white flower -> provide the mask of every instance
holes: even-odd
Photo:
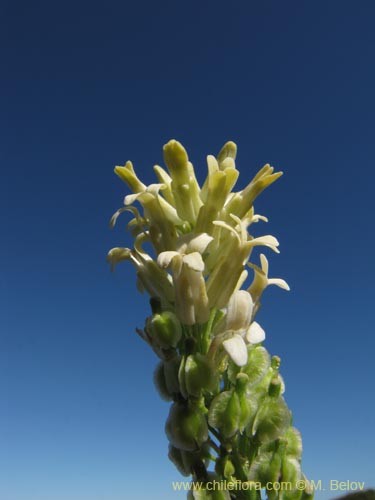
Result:
[[[257,344],[264,341],[265,339],[265,332],[261,326],[255,321],[253,321],[250,326],[248,330],[247,329],[246,338],[247,342],[251,344]]]
[[[237,290],[232,295],[227,306],[225,319],[218,326],[218,333],[223,336],[222,346],[236,365],[243,366],[247,364],[248,354],[245,339],[245,335],[251,323],[253,308],[253,302],[249,293],[244,290]]]
[[[237,366],[245,366],[247,362],[248,358],[248,353],[246,344],[243,338],[240,334],[236,333],[230,338],[224,341],[222,345],[230,357]]]
[[[290,288],[286,281],[280,278],[268,278],[268,261],[265,255],[261,253],[260,257],[261,263],[261,268],[251,263],[247,263],[254,271],[254,278],[252,283],[248,289],[248,291],[251,295],[253,299],[254,303],[258,302],[263,292],[267,286],[271,285],[275,285],[289,292]]]
[[[265,338],[265,332],[261,326],[257,322],[253,321],[247,331],[240,330],[236,332],[229,338],[223,341],[222,345],[229,356],[236,365],[241,367],[246,365],[248,358],[247,344],[257,344],[263,342]]]
[[[159,254],[157,261],[158,265],[163,269],[170,268],[172,271],[175,294],[175,301],[176,313],[183,324],[190,325],[197,323],[203,323],[208,320],[210,312],[204,277],[203,276],[204,264],[201,253],[203,253],[212,240],[212,237],[204,233],[197,236],[182,237],[178,240],[177,245],[178,251],[166,251]]]
[[[228,304],[226,317],[225,330],[246,330],[250,324],[252,315],[253,307],[253,303],[252,299],[250,295],[247,291],[243,290],[237,290],[232,296]]]
[[[211,307],[220,308],[225,307],[233,293],[237,288],[237,284],[241,277],[243,271],[243,267],[248,260],[253,247],[260,245],[269,247],[276,252],[279,244],[276,238],[270,235],[266,235],[258,238],[253,238],[248,234],[246,224],[237,217],[231,214],[231,219],[236,223],[235,227],[230,226],[229,224],[220,220],[213,221],[213,225],[221,230],[225,229],[225,238],[221,237],[217,237],[210,247],[210,254],[207,260],[207,267],[210,274],[207,283],[207,291]]]

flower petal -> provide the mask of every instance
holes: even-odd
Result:
[[[247,362],[248,357],[248,353],[246,345],[244,340],[241,335],[237,334],[230,338],[224,341],[222,345],[230,357],[237,366],[245,366]]]
[[[203,272],[204,268],[204,263],[200,253],[196,252],[194,252],[183,256],[183,262],[191,269],[195,271]]]
[[[290,288],[287,282],[284,280],[280,278],[270,278],[272,279],[268,279],[268,285],[275,285],[285,290],[290,291]]]
[[[251,344],[257,344],[264,341],[265,337],[265,332],[261,326],[255,321],[253,321],[248,330],[246,334],[246,340]]]
[[[247,291],[243,290],[239,290],[234,292],[229,302],[227,310],[226,323],[226,330],[234,330],[247,329],[250,325],[253,308],[253,302],[251,296]]]
[[[160,267],[164,269],[170,266],[172,259],[177,256],[181,256],[178,252],[174,251],[165,251],[160,253],[157,259],[157,262]]]
[[[207,247],[211,242],[214,238],[206,233],[202,233],[190,240],[190,242],[188,243],[186,251],[187,253],[198,252],[201,254],[205,251]]]
[[[251,246],[256,246],[260,245],[269,247],[270,248],[277,253],[281,253],[280,252],[277,247],[279,246],[279,242],[278,241],[274,236],[270,235],[265,235],[251,240]]]

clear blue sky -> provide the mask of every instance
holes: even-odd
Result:
[[[367,487],[374,487],[374,282],[374,225],[375,5],[373,0],[189,2],[45,2],[3,2],[0,6],[1,104],[1,225],[2,229],[0,295],[0,500],[160,500],[185,498],[185,494],[172,492],[171,481],[181,478],[167,458],[167,442],[163,430],[168,407],[156,394],[151,380],[156,359],[134,332],[148,313],[147,298],[137,294],[133,269],[125,263],[112,275],[104,258],[110,247],[131,245],[123,230],[126,214],[113,232],[108,229],[108,220],[129,191],[113,173],[113,167],[130,159],[146,182],[153,182],[152,165],[162,162],[161,146],[173,137],[185,145],[202,181],[206,173],[205,156],[217,152],[227,139],[237,142],[241,187],[267,161],[286,174],[257,201],[257,211],[270,217],[269,226],[257,228],[279,237],[281,255],[269,254],[271,274],[287,279],[293,291],[268,290],[259,319],[267,331],[266,348],[281,357],[287,399],[304,440],[304,470],[308,476],[327,485],[330,479],[365,481]],[[317,492],[317,500],[337,497],[339,492]]]

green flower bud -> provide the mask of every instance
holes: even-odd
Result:
[[[279,369],[281,364],[281,358],[278,356],[273,356],[271,362],[271,366],[277,373]]]
[[[164,159],[170,173],[172,180],[171,185],[171,189],[178,215],[181,219],[189,221],[191,223],[195,222],[199,209],[202,205],[199,195],[200,189],[196,179],[193,167],[189,161],[187,153],[184,147],[177,140],[171,140],[163,147]]]
[[[217,156],[218,163],[221,169],[225,169],[220,165],[223,163],[229,158],[235,161],[237,152],[237,147],[235,143],[231,141],[228,141],[221,149]]]
[[[224,391],[215,397],[212,402],[209,410],[208,419],[210,426],[219,429],[222,434],[225,438],[231,438],[239,429],[240,424],[241,408],[239,398],[236,392],[228,391]]]
[[[182,330],[180,322],[174,313],[169,311],[166,311],[160,314],[154,314],[148,323],[147,327],[151,337],[157,342],[157,344],[166,349],[172,347],[176,347],[182,336]]]
[[[281,380],[279,376],[276,376],[272,378],[269,386],[268,393],[271,397],[276,397],[277,399],[280,395],[282,391],[282,384]]]
[[[205,355],[198,353],[187,357],[185,367],[185,380],[187,392],[191,395],[199,397],[203,389],[209,392],[213,391],[216,387],[218,382],[218,374]]]
[[[165,429],[166,434],[171,444],[180,450],[191,451],[197,450],[208,438],[208,429],[205,417],[196,408],[180,403],[174,403],[171,408],[166,424]]]

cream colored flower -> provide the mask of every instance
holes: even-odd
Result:
[[[223,342],[223,346],[225,350],[232,360],[237,366],[246,366],[248,358],[248,354],[247,347],[242,335],[235,333],[233,336]]]
[[[175,296],[175,301],[176,313],[183,324],[189,325],[205,323],[209,317],[210,311],[203,272],[205,267],[204,262],[201,256],[213,238],[206,234],[202,234],[192,237],[181,237],[177,244],[178,251],[169,251],[163,252],[158,256],[157,261],[158,265],[163,269],[171,269],[172,273]]]
[[[260,258],[261,264],[261,268],[251,263],[247,264],[254,270],[254,277],[253,281],[248,290],[252,297],[254,302],[258,302],[263,292],[267,286],[271,285],[275,285],[289,292],[290,288],[286,281],[280,278],[268,278],[268,261],[265,255],[261,253]]]
[[[264,341],[265,339],[265,332],[263,328],[255,321],[253,321],[250,326],[246,333],[246,339],[248,343],[253,344],[257,344]]]

